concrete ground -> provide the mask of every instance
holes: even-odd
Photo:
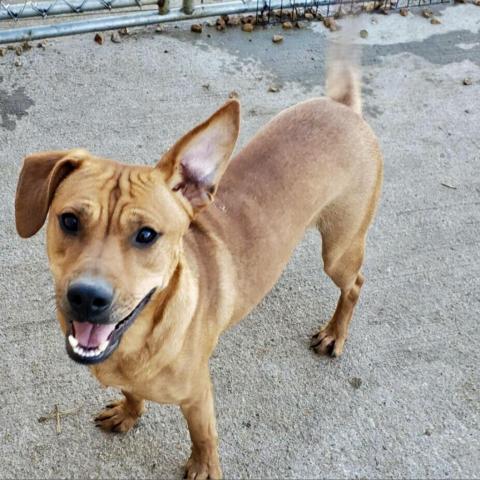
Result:
[[[212,361],[222,465],[227,478],[480,478],[479,388],[480,234],[480,7],[466,5],[442,9],[438,26],[418,15],[363,16],[354,29],[367,28],[363,60],[365,116],[379,136],[385,155],[385,184],[380,212],[369,237],[365,272],[367,279],[343,358],[333,360],[316,357],[308,348],[310,334],[331,315],[338,293],[321,269],[318,235],[308,233],[276,287],[246,320],[223,337]],[[303,30],[284,32],[284,43],[275,46],[270,39],[279,26],[246,34],[238,30],[198,35],[189,32],[188,25],[170,26],[161,34],[146,28],[117,44],[96,45],[92,35],[50,41],[45,50],[35,48],[21,56],[22,67],[15,67],[13,51],[0,59],[0,144],[2,224],[0,231],[0,353],[0,478],[179,478],[190,448],[186,427],[177,407],[152,405],[137,427],[125,436],[105,434],[94,428],[91,416],[118,392],[101,389],[86,369],[68,360],[54,314],[53,292],[45,254],[43,233],[28,241],[17,239],[13,218],[14,192],[22,157],[33,151],[84,146],[96,153],[130,162],[152,163],[182,133],[209,114],[235,89],[244,104],[241,144],[280,109],[323,92],[324,55],[327,39],[335,35],[314,23]],[[57,405],[63,410],[81,407],[78,413],[63,418],[61,434],[56,434],[54,422],[37,422]],[[281,87],[277,93],[267,92],[272,83]]]

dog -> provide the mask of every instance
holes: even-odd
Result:
[[[240,108],[238,100],[231,100],[175,143],[154,166],[132,166],[96,157],[82,149],[37,153],[25,158],[18,182],[15,207],[17,231],[23,239],[33,235],[47,222],[47,252],[54,281],[58,320],[65,336],[67,354],[75,361],[88,366],[102,385],[115,387],[123,391],[123,398],[107,406],[94,420],[105,431],[127,432],[144,412],[144,400],[179,405],[186,419],[193,444],[186,467],[187,479],[221,478],[213,395],[208,362],[222,332],[244,318],[272,288],[308,227],[317,228],[321,235],[324,270],[341,292],[332,319],[312,337],[311,348],[319,354],[342,355],[351,318],[364,280],[361,272],[367,232],[374,217],[381,193],[383,161],[377,138],[361,115],[360,84],[356,68],[347,63],[335,62],[328,67],[326,97],[305,101],[280,112],[230,161],[239,132]]]

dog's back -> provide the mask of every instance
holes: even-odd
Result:
[[[241,151],[232,161],[221,182],[214,206],[200,215],[198,221],[205,231],[214,231],[229,252],[236,272],[237,306],[232,323],[240,319],[258,303],[275,283],[309,224],[318,226],[323,234],[326,229],[333,228],[341,204],[348,213],[353,206],[348,225],[352,232],[343,232],[342,237],[354,235],[368,223],[373,215],[371,204],[378,195],[381,173],[381,154],[374,134],[361,116],[360,84],[355,66],[336,61],[330,63],[327,75],[327,97],[305,101],[287,109],[272,119]]]

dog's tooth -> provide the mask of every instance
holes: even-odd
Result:
[[[69,335],[68,339],[70,344],[72,347],[73,348],[77,346],[78,345],[78,341],[73,335]]]
[[[105,341],[98,347],[99,353],[103,352],[107,347],[109,343],[109,341],[107,340]]]

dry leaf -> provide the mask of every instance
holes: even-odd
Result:
[[[102,45],[103,45],[104,41],[104,37],[103,34],[99,33],[96,33],[94,37],[94,40],[97,44]]]

